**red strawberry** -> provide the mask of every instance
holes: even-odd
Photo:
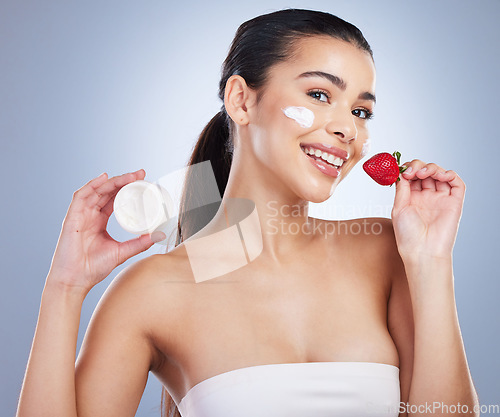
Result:
[[[376,154],[363,164],[363,168],[370,177],[379,184],[384,185],[391,185],[399,180],[399,174],[405,171],[407,167],[403,166],[399,166],[401,153],[396,151],[392,155],[386,152]]]

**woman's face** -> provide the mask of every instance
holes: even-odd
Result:
[[[370,55],[349,43],[329,37],[310,37],[301,39],[296,45],[293,57],[272,67],[260,101],[251,110],[251,121],[248,127],[254,156],[284,182],[299,197],[309,201],[318,202],[324,201],[331,196],[336,186],[366,153],[369,135],[368,130],[369,118],[374,106],[375,68]],[[331,162],[322,162],[324,157]]]

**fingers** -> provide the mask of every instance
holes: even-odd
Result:
[[[106,217],[107,218],[109,218],[111,215],[114,209],[114,201],[116,196],[118,192],[118,190],[115,192],[114,192],[110,199],[105,204],[100,210]],[[98,203],[97,206],[101,206],[99,205],[103,203]]]
[[[438,165],[434,163],[425,163],[420,160],[416,159],[410,162],[406,162],[404,165],[408,167],[404,172],[402,176],[411,182],[410,189],[415,191],[428,190],[450,193],[454,187],[458,187],[460,190],[465,187],[462,181],[454,171],[446,171]]]
[[[93,193],[100,186],[107,180],[107,175],[104,171],[102,174],[86,183],[86,184],[79,189],[73,193],[73,200],[80,199],[84,199]]]
[[[118,265],[120,265],[128,259],[148,249],[155,243],[148,234],[145,234],[133,239],[120,243],[119,242]],[[163,234],[162,238],[164,239],[165,235]]]
[[[77,215],[83,211],[86,205],[86,201],[88,197],[95,193],[97,188],[99,188],[107,179],[107,174],[104,172],[99,176],[91,180],[79,189],[73,193],[73,197],[65,220],[69,217],[71,218],[75,215]]]
[[[396,183],[396,190],[393,208],[393,213],[396,208],[405,206],[410,197],[411,192],[411,188],[412,183],[403,177],[398,181]]]
[[[118,176],[111,179],[97,190],[96,193],[98,200],[95,204],[96,209],[101,211],[99,212],[105,215],[100,224],[106,224],[114,209],[114,204],[115,198],[121,188],[131,182],[144,179],[145,175],[145,171],[142,169],[133,173],[129,173]],[[105,194],[100,195],[101,192]]]
[[[418,179],[410,181],[410,190],[413,191],[421,191],[422,189],[422,181]]]
[[[137,171],[116,176],[110,179],[96,189],[94,194],[91,194],[88,198],[88,204],[91,206],[95,206],[99,210],[106,206],[109,201],[114,198],[120,189],[124,186],[139,179],[143,179],[145,175],[145,171],[141,169]]]
[[[145,171],[141,169],[134,172],[125,174],[108,179],[106,173],[101,174],[100,176],[93,179],[76,191],[75,190],[68,214],[72,219],[74,215],[82,214],[85,210],[95,208],[98,213],[102,208],[107,207],[105,214],[109,217],[112,211],[112,200],[122,186],[126,184],[145,177]],[[107,205],[111,199],[111,211]]]
[[[463,199],[465,195],[466,187],[464,182],[455,171],[447,171],[447,176],[448,174],[451,179],[447,181],[449,182],[448,183],[451,188],[450,193],[455,197]]]
[[[404,164],[409,168],[403,173],[404,177],[410,180],[415,179],[425,179],[436,174],[439,170],[443,170],[436,164],[432,163],[427,164],[420,160],[415,160]]]

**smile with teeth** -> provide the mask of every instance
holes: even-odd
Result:
[[[321,159],[331,165],[335,166],[337,169],[341,167],[344,162],[344,160],[340,158],[326,152],[310,147],[305,147],[301,146],[302,151],[303,151],[308,155],[314,156]]]

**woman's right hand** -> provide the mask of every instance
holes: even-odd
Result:
[[[106,172],[90,181],[75,192],[62,226],[62,228],[52,261],[46,284],[62,285],[65,289],[74,289],[87,293],[90,289],[108,276],[114,268],[121,264],[131,257],[150,248],[154,243],[148,234],[123,242],[116,241],[107,233],[106,228],[109,218],[113,211],[114,198],[120,189],[127,184],[139,180],[143,180],[145,176],[145,171],[141,169],[133,173],[128,173],[108,179]]]

